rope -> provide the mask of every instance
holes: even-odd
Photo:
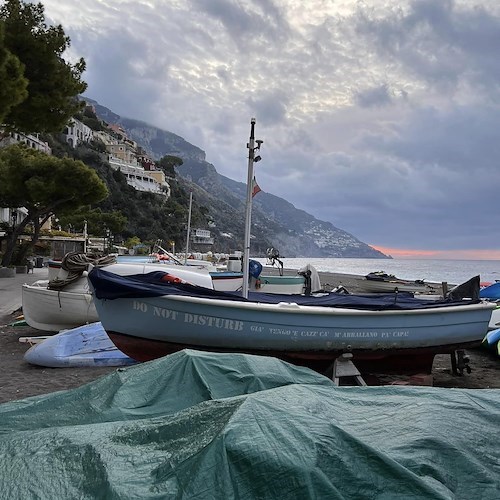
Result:
[[[103,267],[116,262],[116,256],[112,255],[101,256],[94,254],[85,254],[77,252],[70,252],[65,255],[62,261],[61,268],[68,272],[68,276],[64,279],[56,278],[48,282],[48,289],[53,290],[61,290],[69,284],[77,280],[82,276],[83,272],[88,270],[89,265],[96,267]]]

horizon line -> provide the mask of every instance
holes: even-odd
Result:
[[[379,245],[369,245],[373,248],[390,257],[405,259],[403,258],[438,259],[475,260],[500,260],[500,250],[486,249],[471,249],[449,250],[428,250],[412,249],[392,248]]]

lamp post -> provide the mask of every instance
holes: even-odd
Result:
[[[87,252],[87,220],[84,220],[83,236],[84,238],[83,249],[85,255]]]
[[[184,261],[184,265],[186,265],[188,256],[189,248],[190,230],[191,224],[192,204],[192,199],[193,193],[191,188],[190,193],[189,206],[188,217],[187,232],[186,241],[186,245]]]
[[[246,144],[249,151],[248,162],[247,187],[246,206],[245,229],[243,263],[243,282],[242,295],[244,298],[248,298],[249,278],[249,263],[251,228],[252,193],[253,189],[253,164],[261,160],[260,155],[255,156],[255,151],[260,149],[260,147],[263,142],[262,140],[255,140],[255,127],[256,119],[252,117],[249,142]],[[253,145],[257,142],[257,146]]]

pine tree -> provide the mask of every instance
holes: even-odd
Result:
[[[26,98],[12,107],[3,118],[3,122],[7,127],[27,133],[61,132],[69,120],[83,105],[75,98],[86,90],[86,83],[80,79],[85,67],[83,58],[73,65],[63,60],[63,53],[70,45],[70,39],[65,34],[62,26],[46,26],[44,14],[44,8],[42,4],[25,3],[19,0],[7,0],[0,10],[0,23],[4,30],[4,48],[24,65],[24,76],[28,81]]]

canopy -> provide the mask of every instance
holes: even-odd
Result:
[[[118,498],[123,499],[186,498],[263,499],[346,498],[468,498],[497,499],[500,483],[500,449],[498,441],[500,390],[469,390],[401,387],[335,387],[330,380],[306,368],[296,367],[273,358],[246,355],[209,353],[187,350],[144,364],[122,369],[79,388],[0,405],[0,497],[8,500],[34,498]]]

